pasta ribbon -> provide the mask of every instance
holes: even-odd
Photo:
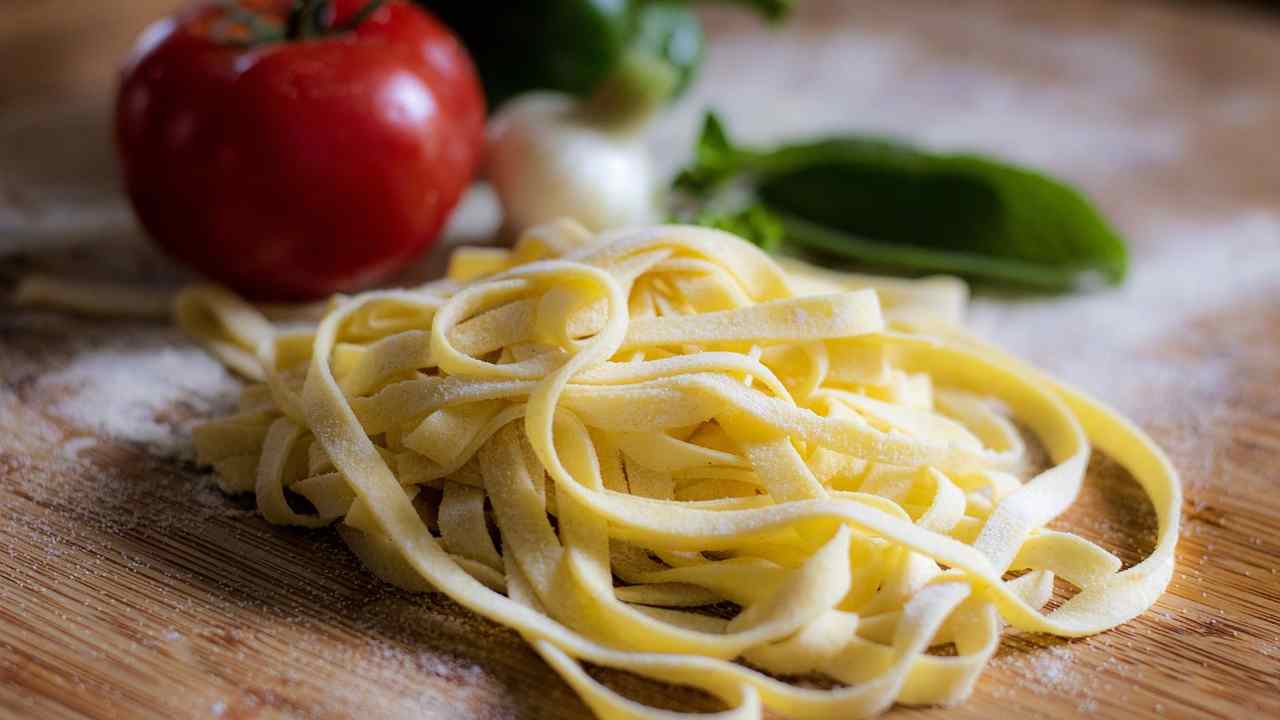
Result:
[[[177,298],[177,320],[217,356],[249,380],[239,412],[195,430],[200,460],[215,467],[227,492],[252,492],[269,522],[309,527],[338,523],[341,536],[372,573],[411,591],[441,591],[472,611],[519,632],[602,719],[683,718],[621,696],[585,671],[587,662],[704,690],[726,705],[716,718],[848,718],[873,716],[894,704],[949,704],[964,700],[999,643],[1003,626],[1072,637],[1105,631],[1149,609],[1171,579],[1181,497],[1177,475],[1164,455],[1141,431],[1106,407],[963,332],[964,285],[944,278],[913,282],[840,275],[789,261],[785,268],[745,241],[712,229],[666,226],[591,234],[567,220],[530,231],[512,250],[460,248],[445,279],[422,287],[335,298],[317,324],[283,330],[245,302],[217,288],[191,287]],[[1155,551],[1131,568],[1094,543],[1048,525],[1075,501],[1094,443],[1131,471],[1154,505],[1159,527]],[[1049,457],[1049,468],[1033,468],[1019,427],[1032,432]],[[1078,591],[1046,613],[1055,577]],[[826,690],[782,679],[820,675],[835,683]]]

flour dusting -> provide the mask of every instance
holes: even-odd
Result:
[[[1208,353],[1180,361],[1160,352],[1161,347],[1185,338],[1197,320],[1205,320],[1237,303],[1280,293],[1280,215],[1260,212],[1213,220],[1183,221],[1157,220],[1134,235],[1161,239],[1157,242],[1137,244],[1130,261],[1131,275],[1121,288],[1071,296],[1022,299],[976,298],[967,325],[980,335],[996,341],[1025,358],[1141,420],[1145,410],[1158,406],[1154,393],[1174,391],[1181,395],[1217,396],[1232,372],[1231,359]]]
[[[58,399],[48,407],[52,414],[79,427],[120,440],[146,444],[160,451],[181,454],[190,448],[189,432],[192,417],[207,415],[223,407],[236,390],[237,384],[221,366],[201,350],[189,348],[154,348],[132,349],[115,348],[81,353],[66,367],[39,380],[39,392]]]
[[[1073,670],[1072,651],[1066,645],[1056,645],[1033,654],[1028,664],[1032,676],[1039,681],[1039,685],[1047,690],[1056,694],[1065,695],[1079,690],[1082,684],[1082,676]]]

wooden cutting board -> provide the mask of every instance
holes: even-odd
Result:
[[[983,149],[1049,168],[1085,186],[1133,240],[1133,275],[1125,287],[1067,299],[979,294],[971,321],[981,333],[1112,402],[1160,441],[1183,473],[1187,499],[1174,583],[1153,611],[1117,630],[1078,641],[1010,634],[969,702],[956,710],[895,708],[892,717],[1280,717],[1280,244],[1280,173],[1274,129],[1280,125],[1280,19],[1257,12],[1149,2],[811,2],[785,29],[771,32],[726,11],[709,16],[715,37],[698,91],[667,118],[653,145],[672,167],[687,153],[702,107],[719,107],[737,135],[760,140],[820,130],[857,128],[901,135],[941,147]],[[413,596],[387,588],[366,575],[329,531],[304,532],[268,527],[242,501],[224,498],[189,460],[189,424],[226,406],[236,383],[166,325],[95,320],[5,307],[0,319],[0,717],[586,718],[588,710],[514,634],[477,619],[441,596]],[[173,286],[183,275],[139,241],[113,185],[103,99],[114,45],[96,35],[93,43],[62,42],[75,60],[26,61],[27,73],[70,72],[43,84],[20,72],[29,101],[0,97],[0,280],[37,270]],[[1098,458],[1079,504],[1061,523],[1111,546],[1131,562],[1151,545],[1151,510],[1125,472]],[[66,30],[83,7],[60,1],[20,6],[28,26],[11,25],[2,43],[16,54]],[[713,708],[704,697],[610,672],[600,673],[640,699],[678,709]],[[453,234],[456,239],[486,234],[483,202]],[[439,268],[439,253],[415,271],[421,277]]]

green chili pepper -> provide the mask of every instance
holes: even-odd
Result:
[[[503,0],[497,3],[480,0],[417,0],[459,34],[477,64],[492,109],[514,95],[531,90],[559,91],[583,98],[590,96],[626,64],[634,67],[638,55],[666,65],[675,81],[669,90],[671,98],[687,89],[701,62],[705,40],[699,20],[683,0]],[[773,20],[782,17],[792,0],[719,0],[748,7]]]
[[[687,206],[683,218],[738,231],[772,252],[784,248],[824,258],[917,272],[948,272],[976,279],[1056,291],[1074,289],[1092,275],[1118,284],[1126,272],[1126,243],[1078,190],[1045,175],[976,155],[927,152],[896,141],[855,136],[826,138],[763,150],[733,145],[715,115],[708,115],[693,164],[676,180],[676,187]]]

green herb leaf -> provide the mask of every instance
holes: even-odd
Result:
[[[716,207],[722,217],[728,210],[719,199],[727,186],[773,215],[784,228],[784,243],[790,248],[824,256],[910,271],[954,273],[977,279],[1051,290],[1076,289],[1092,275],[1116,284],[1124,279],[1127,252],[1123,240],[1080,192],[1043,174],[975,155],[930,153],[896,141],[871,137],[836,137],[760,150],[734,146],[717,117],[709,114],[696,149],[694,163],[677,177],[674,188],[706,207]]]
[[[756,204],[740,210],[723,212],[707,210],[694,219],[694,224],[724,230],[747,240],[769,252],[778,252],[781,248],[787,231],[782,220],[762,205]]]
[[[694,162],[677,176],[674,182],[675,189],[689,192],[693,194],[704,194],[713,189],[748,164],[750,151],[739,151],[733,147],[719,118],[713,113],[707,113],[702,130],[694,150]]]

